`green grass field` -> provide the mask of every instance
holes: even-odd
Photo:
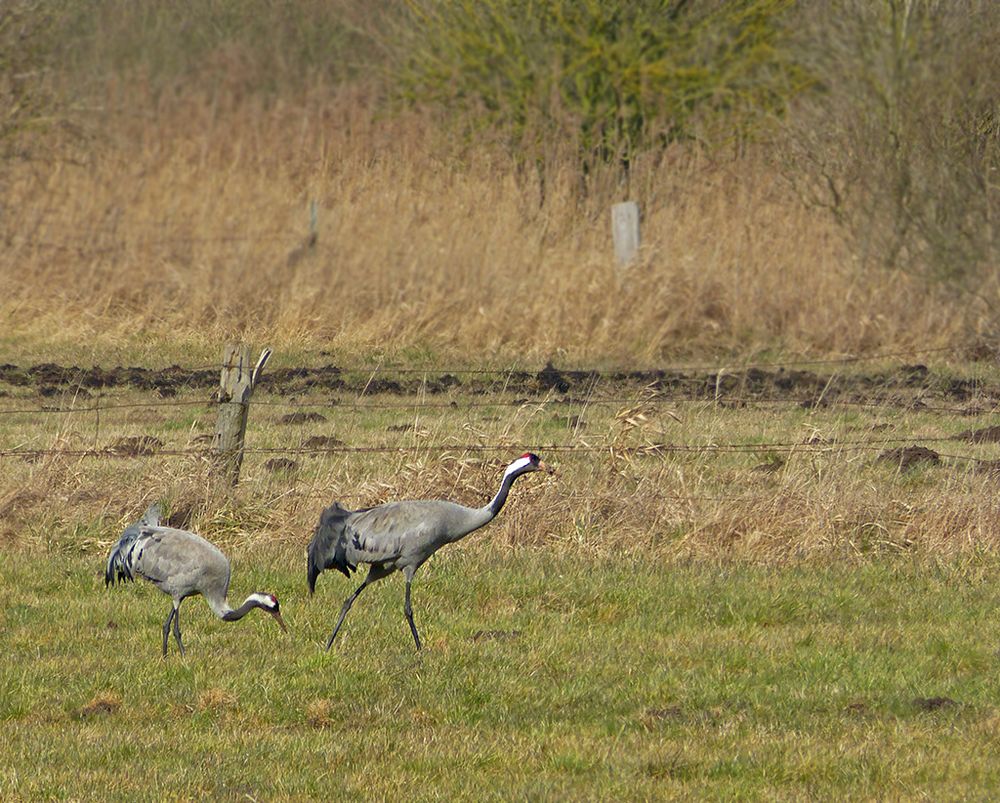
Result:
[[[665,565],[657,560],[562,557],[540,548],[506,552],[481,543],[440,553],[420,574],[413,601],[427,649],[415,653],[403,616],[400,577],[371,587],[357,602],[333,651],[321,649],[341,602],[353,585],[341,577],[322,576],[315,598],[307,598],[301,561],[283,552],[237,551],[233,590],[272,589],[282,598],[291,632],[285,635],[264,615],[233,625],[216,621],[198,599],[181,607],[188,656],[159,657],[160,628],[170,601],[148,585],[104,591],[99,557],[5,555],[0,580],[9,593],[2,610],[0,797],[5,799],[390,797],[486,799],[648,799],[678,797],[801,799],[981,798],[1000,783],[1000,768],[988,758],[1000,737],[996,582],[986,567],[932,568],[900,560],[781,568]]]
[[[996,443],[959,437],[963,431],[990,426],[995,377],[987,368],[938,366],[914,387],[892,366],[825,387],[830,405],[734,402],[745,389],[705,400],[671,401],[619,385],[573,401],[550,393],[520,400],[515,392],[359,396],[352,390],[262,394],[252,408],[242,483],[231,494],[212,486],[200,445],[215,421],[204,390],[182,389],[167,398],[139,389],[40,391],[36,386],[7,386],[0,423],[5,472],[0,479],[0,584],[6,595],[0,610],[0,798],[263,799],[409,796],[420,799],[955,799],[988,797],[1000,787],[1000,771],[988,758],[1000,733],[996,481]],[[362,594],[331,653],[322,650],[341,605],[358,581],[324,573],[312,598],[306,592],[304,552],[320,509],[335,497],[354,507],[400,498],[441,497],[479,505],[492,494],[504,463],[525,448],[548,443],[567,447],[542,456],[557,465],[557,475],[524,477],[496,523],[430,559],[414,582],[414,611],[426,649],[417,655],[402,613],[403,582],[397,575]],[[197,597],[181,608],[187,657],[160,658],[161,629],[170,601],[147,583],[104,589],[104,558],[123,527],[159,497],[177,522],[216,540],[233,559],[233,602],[256,590],[279,595],[290,633],[256,612],[237,624],[220,623]],[[904,467],[877,458],[884,448],[914,441],[936,447],[942,460]],[[162,443],[144,456],[114,451],[122,439],[150,436]],[[955,399],[955,377],[977,377],[971,396]],[[330,451],[298,451],[314,437],[329,438]],[[657,442],[693,445],[693,451],[648,451]],[[323,415],[293,424],[288,412]],[[295,465],[267,466],[283,454]]]

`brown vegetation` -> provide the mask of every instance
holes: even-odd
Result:
[[[830,356],[941,348],[973,360],[997,351],[997,131],[990,37],[1000,19],[993,3],[967,0],[964,18],[923,2],[821,3],[739,0],[765,22],[738,87],[702,63],[713,101],[678,124],[641,82],[635,89],[644,113],[609,128],[558,103],[544,124],[527,114],[515,138],[496,107],[483,118],[455,92],[400,100],[391,76],[394,3],[285,4],[264,0],[198,6],[194,25],[174,11],[106,0],[87,21],[85,37],[66,21],[81,9],[69,0],[42,17],[37,0],[17,0],[22,29],[0,23],[0,91],[27,99],[4,123],[0,268],[9,380],[16,386],[28,362],[104,362],[91,383],[68,389],[58,367],[40,365],[37,396],[98,392],[112,359],[200,368],[212,384],[220,339],[237,336],[272,345],[290,361],[427,364],[556,365],[645,364],[710,358],[722,365],[792,355]],[[544,422],[573,443],[591,443],[587,458],[567,454],[560,484],[526,489],[524,507],[545,511],[529,523],[516,505],[496,528],[497,542],[514,546],[556,540],[598,550],[655,549],[678,557],[743,555],[765,558],[919,548],[949,551],[997,541],[989,474],[920,462],[911,470],[947,476],[924,486],[904,475],[907,451],[877,465],[854,460],[824,376],[800,408],[767,419],[777,441],[825,449],[821,455],[759,452],[734,465],[713,456],[621,452],[651,426],[650,444],[675,424],[690,443],[760,437],[759,411],[725,413],[727,374],[720,370],[697,415],[643,411],[641,393],[617,410],[545,409]],[[161,410],[53,421],[8,421],[9,443],[46,449],[104,450],[116,460],[26,454],[0,492],[2,540],[63,548],[68,522],[46,511],[52,488],[71,511],[73,548],[96,548],[152,495],[167,495],[186,521],[216,536],[274,533],[298,545],[333,492],[358,505],[401,496],[439,495],[474,502],[491,491],[498,463],[458,448],[463,442],[517,448],[553,438],[528,407],[448,415],[296,411],[251,423],[253,438],[352,447],[456,443],[454,455],[429,450],[360,458],[259,455],[248,463],[249,498],[218,499],[205,486],[201,460],[175,454],[210,436],[203,413]],[[643,209],[643,250],[628,269],[615,266],[609,235],[609,206],[630,196]],[[10,83],[16,30],[34,41],[26,82]],[[876,409],[857,425],[874,437],[870,457],[912,441],[878,441],[888,424]],[[139,376],[141,393],[171,400],[185,389]],[[141,454],[148,473],[123,488],[124,462]],[[371,374],[359,394],[399,392]],[[561,389],[541,372],[536,402]],[[745,103],[778,88],[787,93],[749,111]],[[725,134],[728,91],[742,111]],[[766,83],[772,48],[782,80]],[[607,137],[636,134],[625,151]],[[595,75],[615,68],[613,47]],[[885,435],[907,439],[907,424]]]
[[[200,436],[211,432],[215,415],[202,390],[180,390],[157,422],[135,419],[128,404],[148,404],[148,391],[119,388],[101,409],[90,400],[75,413],[1,415],[2,443],[18,450],[2,456],[9,469],[0,483],[0,542],[25,550],[101,553],[153,498],[165,501],[170,524],[200,531],[233,553],[300,555],[323,507],[335,499],[353,509],[402,498],[443,498],[478,506],[493,496],[505,461],[529,447],[557,466],[556,476],[521,481],[499,520],[461,548],[512,551],[541,547],[600,556],[655,556],[662,561],[735,560],[774,563],[801,559],[905,554],[920,557],[968,556],[1000,549],[1000,519],[996,514],[996,443],[968,436],[990,420],[1000,394],[995,378],[971,386],[913,368],[846,378],[790,371],[781,385],[699,381],[693,390],[664,386],[658,392],[605,378],[591,393],[536,390],[524,399],[525,385],[488,393],[451,389],[431,396],[383,394],[358,400],[356,388],[300,390],[288,395],[265,384],[251,414],[242,480],[235,492],[212,483]],[[105,445],[153,437],[164,443],[156,454],[112,454]],[[327,420],[301,424],[283,423],[283,410],[327,405]],[[29,387],[17,387],[19,409],[38,402]],[[585,416],[587,427],[569,429],[565,417]],[[825,388],[824,404],[813,403],[817,385]],[[331,391],[348,403],[330,405]]]
[[[483,159],[461,164],[433,153],[417,123],[363,121],[357,126],[339,122],[357,111],[351,99],[315,98],[300,108],[218,110],[207,101],[164,104],[151,121],[133,121],[124,139],[78,166],[58,159],[13,168],[1,269],[8,277],[4,315],[35,337],[129,339],[138,332],[195,337],[234,334],[355,351],[420,347],[466,355],[521,354],[537,359],[552,355],[582,360],[651,360],[709,352],[748,354],[767,349],[826,354],[908,346],[932,347],[965,343],[989,323],[989,308],[901,273],[863,270],[828,219],[800,205],[757,155],[716,161],[681,149],[668,160],[634,170],[645,208],[643,257],[623,274],[616,270],[610,245],[607,206],[613,195],[581,202],[570,178],[551,188],[539,209],[537,188],[519,181],[515,165]],[[308,202],[318,202],[318,240],[299,261],[287,258],[308,234]]]
[[[996,249],[980,223],[995,211],[997,190],[988,170],[997,157],[988,83],[974,84],[977,114],[938,143],[928,107],[920,121],[903,120],[885,135],[908,145],[905,165],[870,135],[880,121],[876,99],[861,96],[849,117],[843,93],[796,102],[786,122],[735,148],[686,140],[634,155],[625,185],[615,166],[592,165],[582,177],[575,142],[550,139],[543,150],[544,171],[531,170],[487,130],[462,140],[440,109],[388,111],[383,73],[299,65],[287,51],[297,29],[271,4],[261,3],[273,16],[275,42],[253,50],[243,29],[209,51],[166,41],[177,22],[166,10],[145,56],[126,53],[124,36],[151,37],[150,19],[108,3],[93,51],[69,46],[46,85],[87,98],[62,112],[75,128],[53,127],[19,140],[30,158],[10,158],[4,163],[0,269],[5,278],[2,314],[28,342],[59,343],[87,337],[107,346],[136,342],[138,336],[185,343],[238,334],[284,346],[460,356],[470,360],[522,357],[594,361],[651,361],[709,353],[748,356],[764,351],[819,354],[869,352],[875,349],[993,344]],[[926,87],[946,98],[970,68],[959,52],[927,37],[910,41],[911,79],[892,101],[901,106]],[[608,207],[628,194],[642,203],[644,246],[640,260],[625,272],[616,269],[609,240]],[[807,53],[826,40],[825,56],[806,63],[850,77],[850,44],[863,45],[858,28],[804,26]],[[972,182],[985,181],[968,206],[946,221],[925,201],[942,193],[947,171],[931,169],[937,157],[967,166],[941,198],[970,197]],[[306,3],[298,12],[327,25],[330,12]],[[344,13],[364,31],[373,21],[346,2]],[[942,261],[949,230],[963,265]],[[330,54],[367,52],[331,37]],[[933,52],[933,75],[916,56]],[[310,202],[317,203],[317,227],[310,230]],[[300,59],[320,54],[302,41]],[[891,204],[876,194],[897,187]]]

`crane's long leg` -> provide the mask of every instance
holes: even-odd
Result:
[[[182,643],[180,630],[179,629],[179,602],[175,612],[173,623],[173,631],[181,656],[183,657],[185,653],[184,647]]]
[[[372,565],[365,580],[349,598],[345,601],[336,624],[326,644],[326,650],[329,650],[348,612],[356,599],[368,585],[389,575],[392,572],[379,567]]]
[[[169,615],[163,626],[162,655],[165,658],[167,654],[168,641],[171,623],[178,612],[176,607],[172,607]]]
[[[184,655],[184,649],[179,628],[179,602],[175,602],[167,619],[163,627],[162,656],[165,658],[167,654],[169,634],[172,622],[174,635],[182,656]]]
[[[404,606],[404,612],[407,619],[418,651],[421,650],[421,642],[413,618],[411,602],[411,587],[412,573],[407,570],[406,575],[405,601]]]

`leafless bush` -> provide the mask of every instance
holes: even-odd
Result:
[[[787,149],[782,152],[785,172],[810,203],[826,207],[851,236],[859,260],[969,285],[999,258],[995,222],[1000,206],[1000,68],[1000,6],[990,0],[818,0],[803,7],[799,44],[802,60],[818,81],[814,91],[801,96],[787,124]]]

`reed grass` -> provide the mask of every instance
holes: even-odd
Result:
[[[493,355],[600,362],[647,362],[693,355],[830,354],[975,344],[989,324],[988,304],[902,274],[861,269],[829,222],[799,205],[760,158],[713,159],[685,150],[658,164],[637,165],[634,188],[643,206],[643,251],[637,263],[621,271],[611,255],[609,208],[619,189],[580,201],[572,171],[550,183],[540,204],[538,187],[509,162],[473,157],[463,163],[434,153],[433,140],[418,120],[383,122],[358,111],[356,99],[321,96],[290,107],[222,109],[205,99],[162,100],[153,119],[130,120],[80,165],[59,158],[17,167],[10,180],[0,268],[7,279],[2,314],[23,342],[118,344],[149,337],[165,343],[239,336],[288,348],[328,349],[351,355],[424,353],[481,362]],[[308,245],[311,201],[318,205],[317,240]]]

